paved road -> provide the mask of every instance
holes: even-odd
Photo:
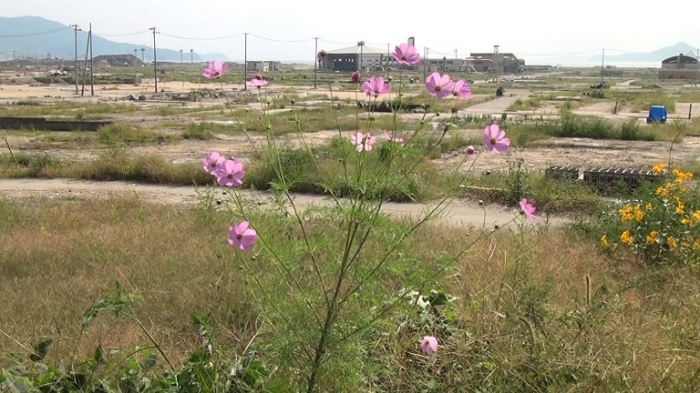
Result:
[[[511,91],[513,92],[506,91],[506,96],[496,98],[486,102],[474,105],[459,111],[462,114],[487,114],[500,115],[505,111],[518,99],[526,99],[530,93],[526,91]],[[496,89],[494,85],[494,94]]]
[[[197,190],[193,187],[151,185],[123,182],[96,182],[62,179],[0,179],[0,198],[13,199],[35,197],[72,197],[85,198],[118,194],[135,194],[146,200],[168,204],[191,204],[197,202]],[[438,220],[443,223],[459,227],[491,228],[495,225],[512,225],[514,217],[518,216],[517,209],[489,206],[484,207],[462,200],[456,200],[446,206]],[[422,217],[424,213],[435,205],[420,204],[383,203],[382,211],[391,215],[415,218]],[[332,202],[328,197],[298,194],[293,196],[295,204],[301,209],[316,205],[328,205]],[[255,205],[264,206],[271,203],[270,194],[263,192],[256,192],[240,190],[243,199]],[[567,218],[550,216],[547,222],[550,226],[557,226],[570,222]],[[537,219],[536,223],[545,224],[545,219]]]

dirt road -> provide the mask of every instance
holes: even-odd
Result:
[[[47,180],[39,179],[1,179],[0,184],[0,198],[15,199],[37,197],[60,198],[91,198],[122,194],[137,195],[145,200],[168,204],[191,204],[197,202],[197,190],[193,187],[179,187],[141,184],[122,182],[94,182],[60,179]],[[517,209],[490,206],[480,207],[476,203],[459,200],[455,200],[446,206],[437,220],[442,223],[459,227],[469,227],[491,229],[494,225],[505,226],[515,226],[513,219],[519,215]],[[382,212],[395,216],[413,218],[419,218],[435,204],[411,204],[385,203],[382,208]],[[294,204],[300,209],[333,203],[330,199],[322,196],[306,195],[293,195]],[[257,205],[263,206],[271,204],[270,194],[263,192],[256,192],[239,190],[243,199]],[[559,226],[571,221],[567,217],[549,217],[548,219],[538,218],[535,223],[542,225],[546,223],[551,226]],[[217,189],[217,195],[221,195],[221,191]]]
[[[529,91],[518,91],[508,92],[508,96],[499,97],[489,101],[471,106],[460,111],[460,114],[493,114],[491,115],[498,114],[499,115],[505,111],[518,99],[526,99],[529,95]],[[495,86],[494,91],[495,93]]]

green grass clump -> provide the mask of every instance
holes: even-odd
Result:
[[[355,157],[358,153],[350,142],[336,137],[326,146],[307,150],[286,148],[266,150],[255,160],[246,172],[245,183],[258,189],[267,189],[277,186],[278,173],[283,167],[285,180],[290,191],[302,193],[321,194],[330,194],[340,197],[363,194],[372,199],[400,202],[425,201],[450,194],[454,191],[454,180],[441,174],[438,168],[423,157],[430,154],[424,146],[418,145],[405,148],[393,146],[389,143],[382,143],[375,146],[377,153],[367,154],[361,170],[368,181],[359,181],[356,176],[360,168],[347,164],[355,161]],[[390,154],[400,155],[390,167],[387,159]]]
[[[118,124],[114,123],[101,127],[97,132],[97,141],[102,144],[107,145],[123,144],[127,145],[134,144],[142,144],[154,142],[164,143],[172,141],[174,137],[159,134],[147,129],[141,129],[125,124]]]
[[[182,137],[187,140],[193,140],[191,139],[202,140],[208,140],[213,138],[213,134],[211,133],[210,128],[206,123],[189,123],[183,132]]]

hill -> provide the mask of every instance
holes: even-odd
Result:
[[[660,62],[669,57],[681,53],[695,52],[697,47],[692,46],[684,42],[682,42],[674,45],[661,48],[652,52],[623,53],[618,55],[605,55],[605,61],[630,62]],[[589,60],[599,62],[601,61],[601,55],[596,55]]]
[[[0,58],[10,59],[14,50],[16,56],[26,56],[44,58],[49,57],[63,59],[74,59],[74,33],[72,28],[57,22],[34,16],[23,16],[10,18],[0,17]],[[139,59],[143,55],[144,61],[148,62],[153,60],[153,47],[135,44],[115,42],[93,34],[93,56],[110,55],[134,54],[136,48]],[[156,54],[159,61],[180,61],[180,50],[173,50],[159,47]],[[85,50],[87,43],[87,31],[78,31],[78,58],[85,58]],[[192,59],[198,62],[214,58],[222,60],[226,59],[225,55],[217,54],[200,55],[195,52]],[[191,60],[189,50],[182,56],[187,61]]]

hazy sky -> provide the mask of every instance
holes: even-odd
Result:
[[[158,46],[188,50],[192,48],[199,53],[220,52],[235,60],[243,59],[244,41],[242,36],[218,40],[193,40],[170,37],[213,38],[248,32],[248,60],[312,60],[315,52],[312,37],[320,36],[319,49],[329,50],[341,48],[363,40],[369,45],[385,49],[388,42],[395,45],[414,35],[418,48],[429,47],[435,53],[453,57],[456,48],[460,57],[467,56],[470,51],[493,51],[493,44],[499,44],[501,52],[513,52],[532,64],[548,58],[607,48],[609,54],[634,51],[649,51],[684,41],[692,45],[700,45],[700,0],[666,0],[661,3],[629,0],[592,0],[578,1],[556,0],[518,0],[482,1],[447,0],[429,2],[377,0],[325,1],[317,0],[294,1],[286,0],[243,1],[229,0],[12,0],[2,0],[0,16],[36,15],[66,24],[78,24],[85,29],[91,21],[94,33],[114,41],[150,46],[153,37],[148,32],[129,36],[109,36],[141,32],[155,25],[161,33],[158,37]],[[309,40],[297,43],[282,43],[264,40],[253,35],[280,40]],[[591,57],[595,52],[581,54]]]

